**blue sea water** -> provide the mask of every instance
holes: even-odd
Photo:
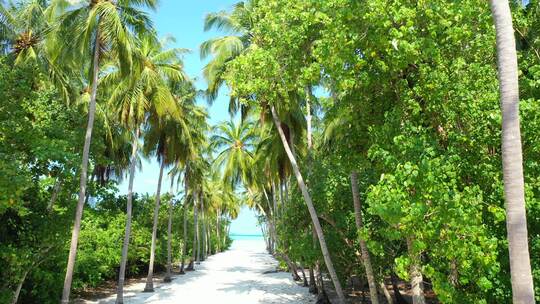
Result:
[[[256,235],[248,234],[231,234],[229,235],[232,240],[263,240],[263,235],[261,234]]]

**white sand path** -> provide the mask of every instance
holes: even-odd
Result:
[[[315,297],[309,293],[307,288],[301,287],[291,279],[291,275],[284,272],[270,273],[263,272],[276,270],[277,262],[273,257],[266,253],[264,241],[252,240],[238,240],[233,243],[231,250],[214,255],[195,267],[196,271],[189,272],[185,275],[176,275],[171,283],[166,284],[161,282],[155,283],[155,293],[143,293],[144,283],[126,286],[124,302],[131,304],[154,303],[158,304],[173,303],[201,304],[205,303],[228,304],[260,304],[315,303]],[[86,303],[114,304],[115,296],[95,302]]]

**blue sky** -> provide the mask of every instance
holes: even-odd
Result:
[[[199,57],[199,45],[207,39],[220,35],[215,32],[203,32],[203,24],[204,18],[207,13],[230,9],[238,0],[197,0],[193,1],[179,0],[161,0],[157,11],[150,14],[160,36],[170,35],[176,38],[176,47],[186,48],[192,51],[184,57],[186,73],[195,80],[199,89],[204,89],[206,86],[201,71],[205,64]],[[141,193],[148,193],[152,194],[156,191],[159,169],[157,162],[153,159],[143,161],[142,171],[137,173],[134,183],[134,191]],[[247,208],[242,208],[240,215],[233,223],[231,227],[231,233],[238,233],[253,234],[260,233],[260,229],[256,225],[255,213]],[[215,124],[229,119],[227,108],[228,98],[226,90],[222,90],[216,102],[208,109],[210,117],[210,124]],[[165,176],[161,191],[169,191],[171,181]],[[127,178],[120,186],[121,193],[127,193]],[[199,104],[206,105],[205,100],[200,100]]]

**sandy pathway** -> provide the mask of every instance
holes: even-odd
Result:
[[[252,304],[261,303],[268,304],[299,303],[315,303],[315,297],[308,293],[308,289],[299,286],[293,282],[289,273],[263,273],[266,271],[276,270],[277,261],[265,252],[263,241],[245,240],[247,241],[235,241],[230,250],[210,257],[200,265],[196,265],[196,271],[174,277],[172,283],[167,284],[157,283],[154,293],[143,293],[144,284],[137,284],[125,287],[125,303],[135,304],[144,303],[208,303],[231,304]],[[86,302],[89,303],[114,303],[115,297],[113,296],[96,302]]]

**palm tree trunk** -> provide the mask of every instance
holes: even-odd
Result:
[[[530,263],[524,189],[522,147],[520,129],[519,105],[518,65],[511,11],[507,0],[490,0],[491,9],[495,25],[502,114],[502,156],[504,188],[507,216],[506,217],[513,301],[514,304],[529,304],[535,302],[533,282]]]
[[[302,264],[300,265],[303,281],[303,287],[307,287],[309,286],[305,272],[304,264]]]
[[[221,246],[220,241],[221,243],[220,234],[220,215],[221,211],[218,207],[216,218],[216,230],[217,240],[216,245],[217,243],[217,248],[216,248],[218,253],[221,252]]]
[[[263,188],[263,193],[265,197],[269,210],[269,214],[267,214],[267,218],[270,242],[270,251],[269,253],[273,255],[274,254],[276,249],[277,237],[273,220],[274,220],[274,214],[275,214],[272,208],[268,194],[264,187]]]
[[[206,258],[207,248],[206,240],[207,242],[206,227],[206,219],[204,207],[204,199],[201,191],[201,199],[200,203],[201,205],[201,209],[202,237],[201,243],[202,251],[202,260],[203,262]]]
[[[186,175],[184,172],[184,203],[183,207],[184,211],[183,226],[183,242],[181,258],[180,274],[185,274],[184,270],[185,266],[185,257],[187,253],[187,228],[188,202],[188,180]]]
[[[13,296],[11,304],[17,304],[20,293],[20,292],[25,281],[27,276],[31,269],[31,266],[24,271],[23,275],[18,284]]]
[[[351,182],[355,215],[356,229],[357,227],[362,259],[365,269],[369,287],[371,303],[375,304],[379,304],[378,297],[375,276],[374,276],[369,253],[366,243],[361,234],[361,230],[363,229],[363,223],[361,207],[360,199],[359,195],[358,182],[357,172],[352,171],[351,176]]]
[[[159,215],[160,204],[161,188],[162,181],[164,168],[164,163],[162,160],[160,167],[160,171],[159,175],[156,195],[156,199],[153,218],[152,238],[151,242],[150,259],[148,273],[145,287],[143,292],[154,292],[153,283],[153,272],[155,256],[155,251],[157,234],[157,230]]]
[[[286,179],[285,180],[283,184],[284,184],[284,201],[286,204],[289,200],[289,192],[287,183],[288,183]]]
[[[306,100],[306,113],[307,133],[306,131],[307,138],[308,150],[311,150],[313,145],[312,142],[312,125],[311,104],[311,96],[312,96],[310,87],[306,86],[305,88]]]
[[[279,213],[282,214],[285,207],[284,192],[284,188],[283,181],[280,180],[279,185],[279,194],[280,202],[278,210]],[[281,215],[279,216],[281,217]]]
[[[170,189],[170,198],[168,208],[168,216],[167,239],[167,269],[166,274],[164,278],[164,282],[171,282],[172,272],[172,243],[171,245],[172,239],[172,228],[173,206],[173,199],[174,195],[173,186],[174,176],[170,176],[171,180]]]
[[[100,40],[100,34],[98,29],[95,37],[93,61],[93,71],[91,89],[91,93],[88,111],[88,119],[82,156],[80,183],[79,195],[77,204],[69,254],[61,301],[62,304],[68,304],[69,302],[70,293],[76,257],[82,216],[86,194],[87,176],[90,148],[96,109],[96,101],[98,82],[100,51],[99,38]]]
[[[315,277],[313,267],[310,267],[309,270],[309,292],[313,294],[317,294],[318,293],[316,281],[315,283]]]
[[[274,181],[273,180],[271,186],[272,190],[272,194],[273,206],[273,210],[272,214],[275,220],[277,218],[278,208],[278,204],[276,196],[277,196],[276,189]]]
[[[194,228],[193,249],[193,260],[199,263],[199,254],[200,256],[199,249],[199,239],[198,218],[198,197],[194,197]]]
[[[132,143],[132,151],[130,163],[129,174],[129,179],[127,199],[126,222],[125,234],[123,244],[119,275],[117,290],[116,304],[123,304],[123,289],[125,278],[125,274],[128,255],[128,250],[130,238],[131,228],[132,211],[133,189],[133,185],[134,181],[137,158],[138,143],[138,139],[140,134],[139,126],[138,125]]]
[[[210,217],[208,220],[207,235],[207,257],[211,255],[212,255],[213,246],[212,245],[212,237],[211,232],[212,234],[212,229],[210,221]]]
[[[426,304],[424,293],[423,286],[423,276],[421,272],[420,259],[420,254],[414,250],[413,243],[413,238],[408,236],[407,241],[407,245],[409,257],[411,261],[410,270],[409,269],[411,282],[412,296],[413,304]]]
[[[383,293],[388,304],[393,304],[393,300],[389,291],[384,282],[385,281],[381,281],[379,284],[380,287],[383,292]]]
[[[187,205],[186,207],[187,201],[187,197],[183,207],[184,208],[183,213],[183,241],[181,253],[180,270],[180,274],[185,274],[185,258],[187,247]]]
[[[282,128],[281,127],[281,123],[273,105],[272,104],[271,109],[274,122],[279,134],[285,150],[287,154],[297,180],[298,184],[308,208],[313,224],[317,234],[320,246],[324,260],[338,296],[339,302],[341,304],[345,303],[345,297],[343,291],[332,262],[321,226],[316,211],[312,202],[311,197],[306,186],[294,156],[292,153]]]

